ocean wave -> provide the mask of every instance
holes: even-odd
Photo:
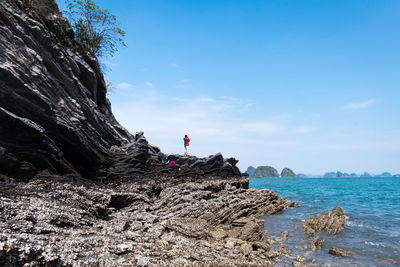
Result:
[[[363,228],[371,229],[371,227],[365,225],[360,223],[358,223],[354,221],[348,220],[350,221],[346,220],[346,225],[349,226]]]
[[[386,248],[389,247],[385,245],[380,243],[376,243],[369,241],[368,241],[363,242],[367,245],[373,246],[376,247],[381,247]]]

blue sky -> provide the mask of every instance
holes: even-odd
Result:
[[[115,87],[109,95],[116,118],[131,132],[144,131],[148,140],[157,145],[166,153],[183,153],[183,134],[191,136],[191,154],[204,157],[221,151],[225,157],[233,156],[240,160],[239,167],[244,171],[248,166],[271,165],[279,170],[288,166],[298,173],[321,173],[328,171],[364,172],[379,173],[386,171],[400,174],[400,31],[400,1],[337,0],[325,1],[280,0],[272,1],[200,1],[96,0],[97,4],[115,14],[126,32],[127,48],[122,47],[113,58],[102,59],[109,69],[106,75]],[[62,8],[65,0],[59,0]]]

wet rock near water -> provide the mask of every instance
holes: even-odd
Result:
[[[351,252],[340,248],[334,247],[333,247],[329,250],[329,254],[336,256],[347,257],[353,256]]]
[[[30,5],[32,1],[6,0],[0,2],[0,120],[0,266],[152,266],[210,265],[229,266],[270,266],[284,257],[294,260],[293,264],[302,264],[306,258],[294,258],[285,243],[291,234],[284,230],[279,238],[273,240],[264,229],[264,221],[259,219],[261,215],[278,213],[288,207],[296,207],[297,203],[286,201],[271,190],[249,190],[249,179],[241,177],[236,158],[224,158],[220,153],[203,158],[175,155],[177,166],[171,169],[163,163],[167,157],[157,145],[149,143],[141,131],[132,136],[114,119],[106,93],[107,89],[97,59],[83,48],[75,38],[71,26],[58,10],[53,0],[47,1],[53,8],[42,10]],[[321,230],[336,233],[341,220],[340,209],[320,219],[307,219],[306,227],[311,234]],[[270,166],[256,169],[257,177],[279,177],[277,171]],[[319,248],[324,242],[315,236],[312,247]],[[284,171],[281,176],[291,175],[291,171]]]
[[[304,231],[307,236],[313,236],[316,231],[324,231],[330,234],[337,234],[341,232],[345,224],[345,212],[341,209],[342,208],[338,206],[331,211],[328,211],[316,218],[313,216],[308,217],[302,224]]]
[[[341,232],[345,224],[345,212],[338,206],[331,211],[327,211],[318,217],[310,216],[304,221],[302,223],[302,227],[304,232],[309,238],[310,247],[312,251],[318,250],[324,245],[324,240],[320,239],[319,236],[315,236],[316,232],[321,231],[326,232],[330,234],[337,234]]]
[[[57,176],[41,173],[27,183],[16,182],[12,179],[1,179],[0,228],[0,265],[13,264],[20,265],[37,263],[51,265],[88,265],[95,264],[108,266],[135,265],[158,265],[203,264],[261,266],[272,266],[271,262],[282,254],[278,251],[270,249],[269,245],[262,241],[266,236],[263,221],[257,218],[264,214],[272,214],[282,211],[290,203],[270,190],[248,190],[248,179],[237,178],[227,179],[197,179],[162,177],[151,179],[141,179],[107,184],[86,180],[73,175]]]

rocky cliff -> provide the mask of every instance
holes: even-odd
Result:
[[[31,1],[8,0],[0,3],[0,123],[0,172],[20,180],[29,180],[43,169],[55,174],[80,173],[83,177],[92,179],[111,176],[116,177],[118,173],[143,174],[156,173],[166,168],[161,163],[163,154],[156,147],[149,145],[143,134],[133,136],[120,126],[113,116],[110,103],[106,97],[107,89],[97,59],[82,49],[81,45],[74,38],[74,33],[69,23],[60,13],[54,1],[33,1],[42,5],[30,6]],[[220,154],[207,159],[192,158],[179,160],[186,174],[208,175],[221,171],[227,175],[240,176],[240,172],[236,166],[237,161],[233,159],[224,160]]]
[[[119,125],[112,114],[110,104],[106,97],[106,87],[97,59],[85,52],[76,40],[69,24],[60,14],[53,0],[33,1],[6,0],[0,2],[0,238],[0,266],[179,266],[184,265],[269,266],[285,252],[272,249],[263,240],[268,237],[258,217],[264,214],[273,214],[296,204],[287,201],[270,190],[249,190],[249,181],[241,175],[234,158],[224,159],[220,153],[203,158],[177,156],[177,169],[168,168],[162,162],[166,157],[157,146],[149,144],[141,131],[132,135]],[[37,2],[46,4],[38,6],[29,5]]]
[[[112,114],[110,104],[106,97],[106,86],[96,58],[85,52],[74,38],[74,34],[67,20],[56,11],[44,13],[26,4],[28,1],[9,0],[0,3],[0,119],[1,123],[0,134],[0,171],[17,178],[24,179],[32,178],[39,170],[47,169],[54,173],[68,173],[77,171],[86,177],[93,178],[97,169],[104,160],[111,146],[125,144],[132,141],[132,136],[117,123]]]

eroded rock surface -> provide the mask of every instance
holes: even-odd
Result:
[[[331,211],[327,211],[318,217],[310,216],[304,221],[302,223],[302,227],[305,234],[309,237],[309,241],[310,245],[312,251],[316,251],[322,247],[324,243],[324,240],[320,239],[319,236],[315,236],[317,231],[324,231],[330,234],[337,234],[341,232],[345,224],[345,215],[344,209],[343,211],[339,205]]]
[[[349,251],[336,247],[332,247],[329,251],[329,254],[336,256],[348,257],[352,256],[352,253]]]
[[[177,156],[178,168],[171,169],[162,163],[166,157],[157,146],[148,142],[141,131],[131,136],[113,117],[110,104],[106,96],[106,86],[97,59],[83,50],[81,44],[74,39],[74,34],[67,20],[63,18],[53,0],[46,1],[50,8],[33,6],[34,1],[6,0],[0,2],[0,228],[0,266],[167,266],[176,265],[271,266],[271,261],[278,261],[280,256],[290,252],[282,243],[275,250],[263,240],[269,240],[259,216],[279,212],[295,203],[286,201],[270,190],[248,190],[249,180],[242,178],[235,158],[224,159],[220,153],[204,158]]]
[[[136,175],[153,175],[168,172],[162,162],[164,155],[157,146],[148,143],[142,132],[138,132],[134,137],[120,126],[112,114],[110,104],[106,96],[106,85],[96,57],[83,50],[81,45],[74,38],[74,34],[67,20],[62,16],[53,0],[47,1],[51,8],[45,12],[30,5],[31,1],[8,0],[0,2],[0,123],[0,172],[16,179],[27,181],[43,170],[56,174],[78,173],[88,179],[117,178]],[[235,166],[237,162],[234,158],[224,159],[220,153],[200,160],[196,157],[178,158],[181,170],[176,176],[210,176],[218,173],[220,177],[235,176],[240,177],[240,170]]]
[[[19,183],[9,179],[1,178],[0,211],[0,265],[13,263],[19,265],[37,262],[41,264],[68,265],[86,265],[97,264],[106,266],[141,265],[155,265],[206,264],[254,266],[270,266],[273,259],[279,257],[279,251],[272,250],[263,240],[266,236],[262,221],[256,218],[263,214],[273,214],[282,210],[291,203],[269,190],[248,190],[248,179],[185,179],[165,177],[108,184],[96,183],[72,175],[58,176],[42,173],[28,183]]]
[[[56,2],[48,1],[53,8],[45,13],[29,4],[33,1],[7,0],[0,2],[0,120],[0,172],[24,180],[32,178],[38,171],[47,169],[53,173],[69,173],[78,172],[88,178],[93,178],[98,168],[108,154],[109,148],[113,145],[120,145],[132,141],[132,137],[113,117],[110,104],[106,96],[106,86],[97,59],[83,50],[81,46],[74,38],[74,34],[68,21],[58,12]]]
[[[324,231],[330,234],[337,234],[341,232],[345,224],[345,213],[343,209],[339,206],[338,206],[331,211],[328,211],[316,218],[313,216],[308,217],[302,224],[304,231],[306,235],[311,236],[317,231]]]

